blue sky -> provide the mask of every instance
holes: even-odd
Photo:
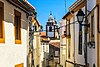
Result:
[[[55,17],[58,22],[59,25],[59,22],[64,15],[66,14],[64,13],[67,13],[68,9],[69,6],[73,4],[76,0],[66,0],[66,12],[65,11],[65,0],[27,0],[35,7],[37,14],[37,18],[39,22],[43,27],[44,30],[45,28],[45,26],[47,21],[50,14],[50,10],[51,11],[53,16],[55,16]]]

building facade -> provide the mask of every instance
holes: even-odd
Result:
[[[86,19],[88,19],[88,23],[90,23],[90,29],[88,35],[89,36],[88,39],[89,44],[88,47],[88,54],[89,52],[88,57],[88,62],[90,66],[91,67],[91,66],[100,67],[100,52],[99,48],[100,46],[100,42],[99,37],[100,39],[100,33],[99,31],[100,27],[100,23],[99,25],[100,21],[99,23],[100,8],[100,1],[98,0],[90,0],[92,1],[87,1],[87,10],[90,11],[86,14],[88,14],[88,18]],[[91,6],[88,4],[92,3],[92,5]]]
[[[27,62],[28,50],[27,52],[28,47],[27,49],[29,39],[28,38],[28,28],[29,26],[28,17],[31,11],[34,15],[34,10],[35,10],[33,6],[31,6],[27,1],[21,0],[23,1],[9,0],[0,0],[0,59],[3,61],[0,61],[0,66],[3,67],[27,67]]]
[[[64,67],[65,67],[66,55],[66,38],[64,34],[65,34],[66,30],[66,20],[62,19],[60,22],[60,28],[61,26],[60,31],[60,65]]]
[[[41,32],[41,40],[40,38],[41,42],[41,60],[40,64],[41,62],[41,67],[44,67],[49,66],[49,51],[50,53],[49,48],[50,50],[49,45],[50,38],[46,36],[46,32]]]
[[[99,22],[99,10],[100,4],[99,0],[77,0],[74,4],[69,7],[69,11],[63,18],[63,20],[66,20],[66,25],[64,27],[66,27],[66,31],[65,35],[66,33],[65,37],[62,33],[61,35],[62,37],[61,41],[63,42],[64,41],[63,38],[66,38],[66,60],[67,60],[65,64],[65,67],[74,67],[74,64],[78,64],[76,65],[81,66],[85,65],[85,59],[88,61],[87,62],[87,67],[99,67],[100,65],[100,53],[99,46],[100,48],[99,44],[100,46],[99,41],[99,28],[100,30],[99,25],[100,25]],[[78,13],[79,9],[82,9],[83,13],[84,12],[86,19],[85,17],[82,24],[90,24],[89,28],[88,26],[87,29],[86,26],[80,26],[77,20],[76,14]],[[85,42],[86,40],[85,35],[87,36],[87,44]],[[64,22],[65,21],[61,22],[61,25],[65,24],[64,23]],[[62,49],[61,48],[61,44],[60,43],[60,49],[61,49],[60,51],[64,50]],[[87,52],[84,51],[86,50],[85,47],[87,45]],[[85,53],[87,53],[87,60],[86,58],[85,55]],[[63,30],[63,26],[61,29],[61,31],[63,31],[62,28]],[[88,34],[85,34],[86,32]],[[62,55],[62,53],[59,54]],[[85,27],[86,29],[85,31]],[[67,24],[68,23],[70,24]],[[68,34],[69,33],[71,34]]]
[[[50,40],[49,43],[49,66],[52,67],[58,67],[59,66],[60,58],[60,40]]]
[[[50,15],[48,19],[48,21],[46,25],[46,36],[52,38],[52,39],[57,38],[59,38],[59,34],[58,36],[59,32],[58,28],[57,30],[58,27],[56,19],[52,16],[52,13],[50,13]]]
[[[33,51],[34,61],[34,65],[35,67],[39,67],[40,65],[40,57],[41,47],[40,34],[41,26],[36,18],[34,19],[36,20],[33,20],[34,31],[33,40]]]

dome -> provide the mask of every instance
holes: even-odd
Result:
[[[53,18],[52,13],[50,13],[50,15],[48,19],[48,22],[54,22],[54,16]]]

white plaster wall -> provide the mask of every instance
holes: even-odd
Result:
[[[4,24],[5,38],[5,43],[0,43],[0,61],[1,59],[0,63],[0,67],[13,67],[17,64],[24,63],[24,67],[26,67],[26,65],[27,59],[26,61],[27,57],[27,42],[28,42],[26,37],[29,36],[27,34],[28,22],[27,24],[26,14],[22,11],[10,4],[5,0],[0,0],[0,1],[4,2]],[[15,44],[14,29],[14,24],[13,26],[14,22],[14,9],[15,9],[21,12],[21,28],[22,26],[21,32],[22,44]]]
[[[97,28],[98,24],[97,26],[97,9],[95,9],[94,12],[94,22],[95,26],[94,24],[95,28],[95,33],[94,31],[95,37],[94,35],[95,39],[95,48],[89,48],[88,46],[88,62],[90,65],[90,67],[94,67],[93,66],[94,63],[96,66],[97,67],[97,45],[98,45],[97,42],[97,32],[98,34]],[[89,20],[91,24],[91,15],[89,15]]]
[[[97,9],[95,9],[94,12],[94,22],[95,26],[94,24],[95,28],[95,33],[94,31],[95,37],[94,35],[95,39],[95,49],[91,48],[91,50],[88,46],[88,62],[90,65],[90,67],[94,67],[93,66],[94,63],[96,66],[97,67],[97,45],[98,45],[97,42],[98,41],[97,38],[98,35],[97,32],[98,34],[97,27],[98,29],[97,25],[98,27],[97,22]],[[87,0],[87,7],[90,12],[96,5],[96,0]],[[88,18],[89,22],[90,24],[91,22],[91,13]]]
[[[87,0],[87,10],[91,11],[93,8],[94,7],[96,6],[96,0]]]

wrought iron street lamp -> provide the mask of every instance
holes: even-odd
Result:
[[[85,16],[83,11],[80,9],[77,14],[76,17],[77,15],[77,19],[79,23],[79,24],[83,24],[82,23],[84,19],[84,15]]]
[[[86,26],[83,28],[85,28],[84,39],[85,37],[84,42],[85,46],[84,51],[85,65],[85,67],[87,67],[87,29],[86,31],[87,27],[90,27],[90,24],[87,24],[87,22],[84,23],[86,24],[82,24],[82,23],[84,19],[85,14],[84,16],[84,12],[80,9],[79,10],[76,16],[77,16],[78,23],[81,24],[79,26],[81,29],[80,30],[82,31],[82,26]],[[85,17],[85,22],[87,18]],[[78,40],[81,41],[83,40]],[[82,45],[82,44],[81,43],[81,45]]]

